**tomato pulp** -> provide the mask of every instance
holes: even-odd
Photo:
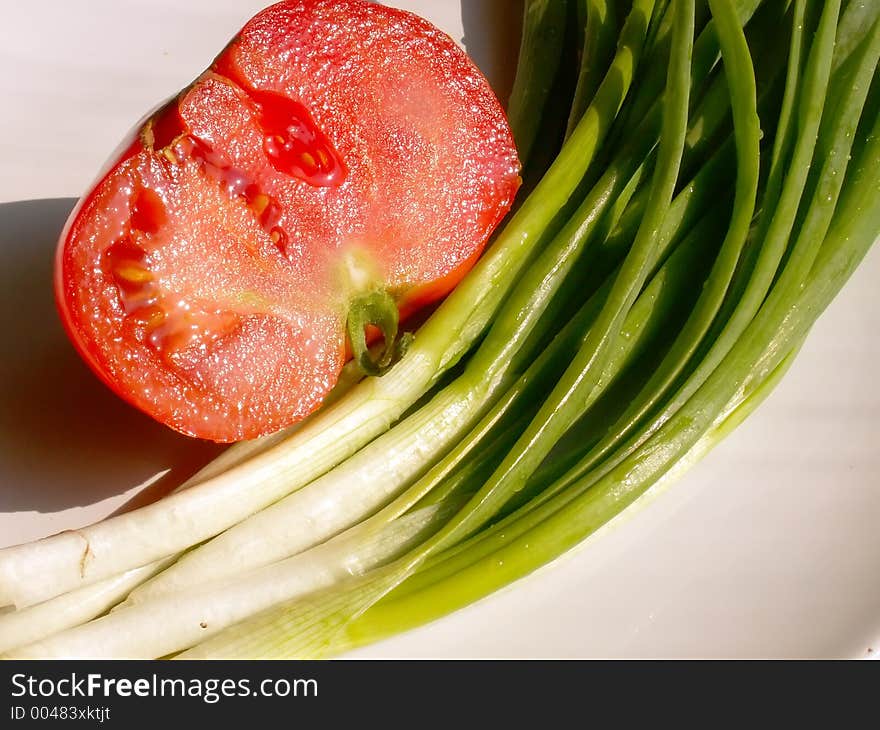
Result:
[[[480,72],[450,38],[416,15],[360,0],[292,0],[272,6],[253,17],[202,76],[139,127],[136,138],[74,210],[60,241],[56,265],[56,297],[65,326],[79,351],[100,377],[124,398],[175,430],[224,443],[274,432],[314,411],[335,383],[349,351],[347,331],[382,328],[390,306],[395,321],[447,293],[473,264],[520,186],[519,161],[503,110]]]

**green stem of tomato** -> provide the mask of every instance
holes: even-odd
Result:
[[[382,289],[357,295],[350,303],[346,325],[348,339],[352,348],[353,357],[366,375],[380,376],[389,366],[396,351],[398,328],[398,305],[386,290]],[[383,348],[377,353],[371,352],[367,342],[367,333],[370,326],[378,328],[383,337]]]

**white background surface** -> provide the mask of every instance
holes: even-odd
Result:
[[[684,479],[562,560],[492,597],[439,622],[356,652],[354,656],[483,657],[683,656],[862,657],[880,653],[880,395],[875,366],[880,360],[880,250],[875,249],[817,326],[786,379],[760,410]],[[0,355],[0,546],[86,523],[115,510],[149,486],[146,496],[168,488],[216,451],[167,431],[111,396],[75,357],[54,317],[50,278],[54,243],[73,200],[46,200],[80,195],[128,128],[148,109],[196,76],[246,19],[265,4],[259,0],[43,0],[39,2],[0,0],[0,321],[4,335]],[[516,4],[505,0],[412,0],[391,3],[418,11],[461,40],[503,95],[515,53]]]

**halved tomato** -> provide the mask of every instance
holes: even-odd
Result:
[[[334,384],[351,347],[368,366],[375,365],[365,353],[364,331],[383,330],[389,350],[399,319],[448,292],[475,261],[493,229],[511,205],[519,183],[519,161],[503,111],[484,77],[450,38],[416,15],[360,0],[293,0],[274,5],[253,18],[203,75],[139,128],[136,138],[76,208],[59,243],[55,288],[61,314],[74,343],[98,375],[120,395],[175,430],[214,441],[234,441],[275,431],[313,412]]]

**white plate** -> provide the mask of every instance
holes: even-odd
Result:
[[[679,483],[552,566],[449,618],[356,652],[356,656],[437,657],[740,656],[864,657],[880,650],[880,393],[875,374],[880,355],[880,251],[875,250],[817,326],[788,376],[759,412]],[[9,544],[94,521],[142,494],[156,495],[207,459],[215,449],[179,437],[124,405],[99,384],[72,352],[53,313],[50,277],[54,244],[67,212],[127,129],[146,110],[197,75],[241,24],[264,4],[261,0],[47,0],[2,3],[0,62],[0,333],[0,544]],[[392,4],[416,10],[461,40],[502,93],[509,84],[516,44],[517,4],[506,0],[411,0]]]

